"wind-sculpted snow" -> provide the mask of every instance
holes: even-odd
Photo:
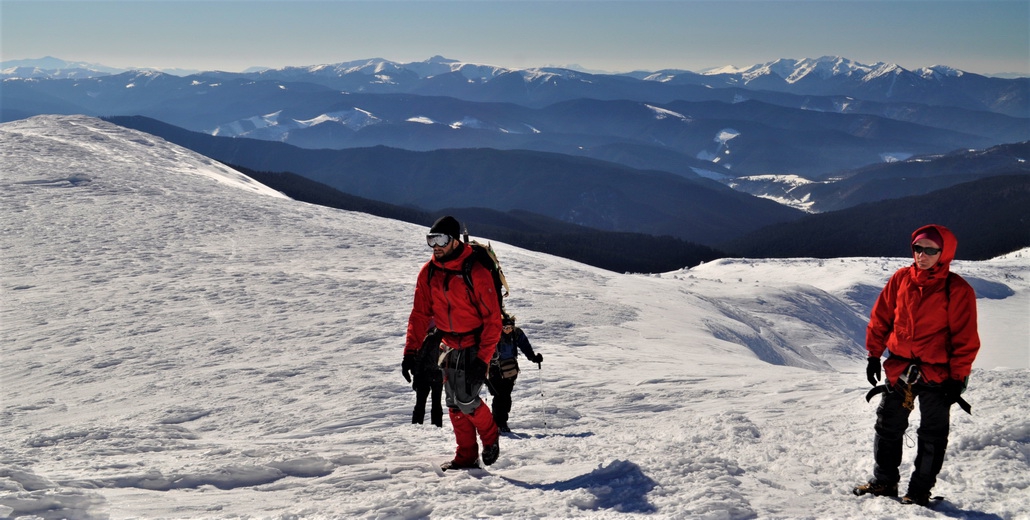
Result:
[[[284,196],[221,164],[179,147],[169,146],[163,139],[113,125],[98,125],[95,119],[81,116],[67,116],[59,118],[38,117],[4,124],[4,140],[17,148],[18,156],[5,152],[5,160],[25,161],[23,174],[36,174],[29,180],[21,181],[27,185],[60,185],[66,182],[73,186],[92,182],[90,173],[101,163],[108,162],[118,165],[135,162],[137,167],[126,169],[136,175],[152,176],[151,182],[155,188],[175,189],[180,182],[176,177],[161,179],[162,175],[169,170],[200,175],[225,184],[276,197]],[[71,175],[54,177],[46,174],[51,166]]]
[[[949,454],[936,490],[949,500],[935,511],[915,509],[892,500],[852,496],[849,487],[869,477],[875,402],[867,403],[861,332],[868,308],[886,279],[908,259],[729,259],[655,276],[617,274],[495,242],[513,293],[505,302],[545,361],[524,364],[516,386],[509,435],[501,438],[501,458],[487,470],[440,473],[438,465],[454,454],[452,429],[409,424],[414,395],[400,373],[401,352],[416,274],[430,254],[419,226],[272,197],[253,181],[157,139],[86,118],[44,117],[0,126],[0,350],[0,517],[45,519],[200,518],[723,518],[1027,518],[1030,514],[1030,425],[1027,412],[1030,269],[1026,251],[986,262],[955,262],[955,271],[976,281],[982,347],[966,395],[975,415],[953,411]],[[910,471],[913,452],[908,449],[902,471]]]
[[[707,302],[724,316],[732,319],[733,325],[727,326],[717,321],[709,321],[709,328],[715,337],[745,345],[760,359],[771,364],[793,366],[818,370],[832,370],[830,362],[838,362],[845,366],[867,356],[863,347],[865,324],[847,304],[823,291],[811,287],[798,286],[769,292],[757,298],[750,294],[741,299],[731,295],[711,298]]]

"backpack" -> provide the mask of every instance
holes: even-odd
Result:
[[[443,334],[435,326],[428,331],[422,343],[416,353],[416,363],[414,368],[414,372],[433,371],[434,373],[440,370],[440,344]]]
[[[510,359],[514,359],[517,355],[517,348],[514,342],[504,342],[502,336],[502,341],[498,343],[495,353],[495,357],[499,360]],[[513,336],[515,333],[513,330]]]
[[[464,280],[469,291],[474,293],[474,287],[471,274],[474,263],[482,264],[491,274],[493,279],[498,301],[498,305],[502,315],[506,314],[503,300],[509,293],[509,288],[497,257],[490,243],[484,245],[474,240],[469,243],[467,228],[464,237],[464,241],[472,250],[472,254],[465,259],[460,272],[439,268],[433,261],[428,264],[427,283],[432,287],[430,283],[435,272],[441,270],[455,274],[460,274]]]
[[[520,372],[517,357],[517,348],[514,342],[505,343],[503,341],[498,343],[493,359],[491,361],[492,368],[500,378],[509,379],[516,376]],[[517,333],[513,331],[513,335]]]

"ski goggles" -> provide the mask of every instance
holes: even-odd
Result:
[[[916,245],[912,245],[912,249],[915,254],[923,253],[929,256],[934,256],[940,253],[942,250],[941,248],[925,247]]]
[[[444,247],[449,244],[452,239],[449,235],[440,233],[434,233],[428,234],[426,236],[427,243],[429,247]]]

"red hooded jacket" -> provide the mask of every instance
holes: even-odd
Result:
[[[975,294],[971,286],[957,274],[950,274],[949,294],[945,294],[946,282],[957,247],[957,240],[948,228],[938,225],[922,226],[912,233],[912,240],[928,228],[936,228],[943,240],[941,257],[932,269],[921,270],[914,264],[899,270],[890,278],[873,307],[866,335],[866,347],[870,357],[879,358],[887,349],[891,354],[883,364],[889,383],[894,385],[907,366],[914,362],[920,365],[923,381],[941,384],[946,378],[963,380],[968,376],[980,346],[978,334]]]
[[[471,247],[465,245],[460,253],[454,258],[442,263],[433,258],[423,266],[418,276],[414,297],[413,308],[409,317],[404,354],[416,353],[432,324],[444,333],[443,342],[452,348],[460,349],[476,346],[476,334],[471,334],[479,329],[479,350],[477,356],[488,366],[501,336],[501,313],[492,275],[481,263],[473,262],[471,274],[474,291],[469,288],[460,273],[463,263],[472,253]],[[428,273],[430,263],[437,265],[436,271],[430,281]]]

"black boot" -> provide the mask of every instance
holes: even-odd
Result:
[[[467,469],[480,468],[475,462],[468,463],[464,463],[454,460],[441,464],[441,469],[444,471],[462,469]]]
[[[901,502],[904,504],[915,504],[926,507],[930,501],[931,495],[929,491],[924,491],[920,489],[910,486],[908,491],[902,499]]]
[[[853,488],[853,494],[860,496],[867,494],[871,494],[875,496],[881,496],[898,497],[898,487],[897,483],[891,484],[883,484],[871,482]]]
[[[484,465],[488,466],[494,463],[498,459],[499,455],[499,443],[484,446],[482,453],[482,458]]]

